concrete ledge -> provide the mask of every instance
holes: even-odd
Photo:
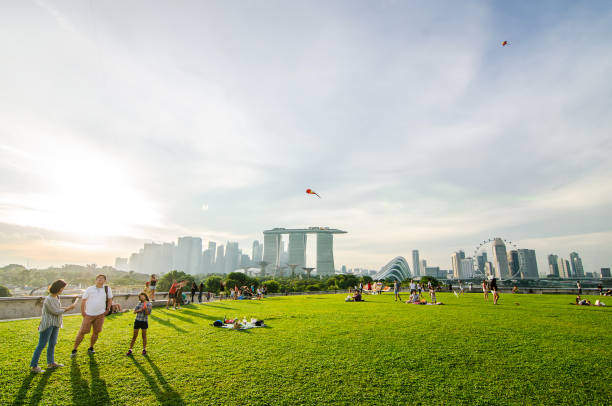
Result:
[[[0,320],[7,320],[39,318],[42,311],[42,306],[45,296],[25,296],[23,297],[16,297],[0,298]],[[553,294],[578,295],[578,289],[548,288],[519,288],[518,294]],[[138,296],[135,292],[131,294],[114,294],[113,303],[119,303],[123,309],[132,309],[138,304]],[[268,293],[267,297],[307,295],[336,294],[347,293],[347,290],[337,290],[335,291],[293,292],[283,293]],[[168,298],[168,292],[156,292],[156,299],[153,303],[154,307],[161,307],[166,305]],[[81,296],[79,295],[62,295],[60,298],[64,307],[70,304],[74,298]],[[582,295],[599,295],[598,289],[582,289]],[[482,288],[474,286],[471,291],[466,287],[464,287],[464,293],[477,293],[482,294]],[[74,309],[65,315],[80,314],[80,304]],[[504,288],[500,289],[500,293],[505,294],[511,294],[511,288]],[[404,287],[400,292],[405,295],[410,290]],[[212,296],[211,301],[220,301],[219,296]],[[384,293],[392,296],[393,292],[384,292]],[[230,300],[227,296],[223,296],[223,300]],[[453,286],[453,290],[457,290],[458,286]],[[444,289],[440,292],[448,292],[448,289]],[[195,304],[199,303],[196,298]],[[208,303],[205,300],[201,303]]]

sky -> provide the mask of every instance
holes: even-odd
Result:
[[[204,1],[8,1],[0,2],[0,264],[18,263],[39,267],[71,263],[107,265],[138,250],[146,242],[176,241],[177,236],[197,236],[220,243],[236,240],[248,254],[254,238],[263,241],[263,230],[275,227],[329,226],[349,231],[334,238],[335,266],[379,268],[397,255],[410,259],[414,248],[432,265],[450,269],[450,253],[462,248],[470,256],[480,241],[499,236],[536,251],[540,274],[547,273],[546,256],[552,252],[566,258],[572,250],[580,254],[587,272],[612,265],[612,16],[610,1],[462,1]],[[308,262],[314,263],[315,241],[309,239]],[[307,187],[322,195],[321,199],[305,194]]]

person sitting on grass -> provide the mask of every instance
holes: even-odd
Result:
[[[598,299],[597,299],[594,305],[595,306],[606,306],[605,303],[602,302]]]
[[[129,350],[126,354],[127,356],[131,356],[133,352],[133,347],[138,336],[138,331],[141,330],[142,332],[142,337],[143,345],[142,356],[147,354],[146,348],[147,342],[148,316],[152,310],[152,303],[150,303],[147,295],[143,291],[139,295],[139,303],[134,310],[136,317],[134,324],[133,336],[131,341]]]
[[[359,302],[363,301],[361,292],[360,291],[356,291],[352,298],[353,298],[353,301],[358,302]]]

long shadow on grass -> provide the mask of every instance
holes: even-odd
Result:
[[[97,404],[111,404],[110,396],[109,396],[106,384],[104,380],[100,378],[99,367],[94,355],[89,353],[89,364],[91,379],[91,397],[95,399]]]
[[[224,309],[234,310],[237,308],[222,305],[207,303],[206,302],[206,306],[209,307],[223,308]]]
[[[196,323],[190,318],[181,316],[175,313],[169,312],[167,312],[166,315],[172,317],[176,318],[184,322],[190,323],[192,324]],[[181,310],[181,312],[184,312],[184,310]]]
[[[168,320],[159,318],[158,316],[150,315],[149,317],[159,323],[165,326],[174,328],[176,330],[183,333],[187,332],[187,331],[175,325],[175,324]]]
[[[33,393],[29,403],[31,405],[37,405],[41,401],[43,392],[45,387],[52,372],[49,368],[42,376]],[[23,405],[25,397],[36,374],[29,373],[22,383],[22,384],[12,405]]]
[[[210,320],[217,320],[219,317],[214,316],[201,313],[189,310],[183,310],[182,312],[190,315],[195,317],[202,318]]]
[[[181,397],[168,383],[159,369],[147,354],[143,356],[149,364],[156,376],[157,380],[162,387],[161,389],[156,381],[134,357],[129,357],[143,375],[147,381],[151,389],[155,394],[159,402],[164,405],[186,405]]]
[[[70,371],[72,391],[73,404],[78,405],[89,405],[93,404],[106,405],[110,405],[111,401],[108,392],[106,382],[100,376],[98,364],[93,354],[88,354],[89,358],[89,366],[91,378],[91,385],[83,378],[79,367],[77,361],[73,358],[71,362],[71,371]]]

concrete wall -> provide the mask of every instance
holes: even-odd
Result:
[[[18,297],[0,298],[0,320],[4,320],[40,317],[41,313],[44,296],[28,296],[24,297]],[[525,288],[521,288],[518,294],[555,294],[578,295],[578,289]],[[123,309],[133,309],[138,302],[137,294],[115,294],[112,302],[121,304]],[[349,291],[345,290],[338,290],[336,291],[300,292],[291,292],[287,295],[309,295],[324,294],[345,293]],[[154,307],[163,306],[167,303],[168,294],[163,292],[157,292]],[[63,307],[69,305],[76,295],[60,296]],[[582,289],[582,295],[597,295],[599,294],[597,289]],[[465,286],[465,293],[478,293],[482,294],[482,289],[474,286],[471,292]],[[65,314],[80,314],[80,303],[76,308]],[[511,294],[511,288],[504,288],[500,289],[500,294]],[[269,294],[267,296],[285,296],[284,292],[283,293]],[[407,292],[407,288],[402,288],[403,295]],[[218,296],[213,298],[214,302],[220,298]],[[448,289],[443,289],[442,292],[448,292]],[[393,294],[391,291],[385,294]],[[454,286],[453,290],[458,290]],[[228,300],[226,296],[224,300]]]
[[[40,317],[42,310],[42,304],[44,300],[45,296],[27,296],[23,297],[18,297],[0,298],[0,320],[25,318]],[[138,302],[138,294],[115,294],[113,298],[113,303],[117,303],[121,305],[123,309],[133,309]],[[80,297],[80,295],[61,295],[60,299],[63,307],[68,306],[75,297]],[[164,304],[167,299],[167,293],[156,293],[156,301],[155,306]],[[80,314],[80,302],[74,309],[66,314]]]

